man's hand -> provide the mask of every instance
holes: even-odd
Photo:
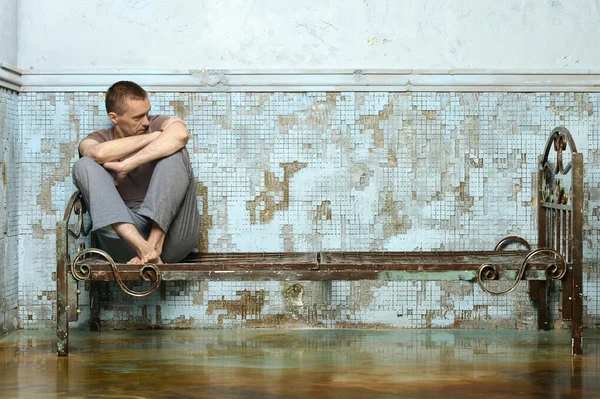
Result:
[[[118,186],[126,177],[130,173],[132,169],[129,169],[126,162],[105,162],[102,166],[109,172],[113,175],[115,182],[115,186]]]

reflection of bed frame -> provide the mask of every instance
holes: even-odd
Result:
[[[546,279],[562,280],[562,314],[564,320],[572,320],[572,353],[579,356],[582,352],[582,199],[583,162],[567,129],[560,127],[552,131],[540,160],[538,208],[539,236],[537,249],[532,250],[527,242],[517,237],[507,237],[491,251],[429,252],[328,252],[306,253],[209,253],[195,254],[176,264],[152,265],[137,265],[117,264],[103,250],[78,248],[77,254],[71,259],[74,244],[69,244],[69,238],[87,234],[83,224],[84,205],[78,192],[74,193],[67,207],[64,219],[57,224],[57,341],[59,355],[68,355],[68,321],[77,319],[77,279],[90,281],[92,319],[90,324],[95,331],[100,329],[100,312],[97,281],[115,281],[128,293],[134,296],[146,296],[155,291],[163,280],[377,280],[461,280],[476,281],[485,292],[492,295],[503,295],[512,291],[522,279],[530,280],[530,298],[538,303],[538,328],[548,330]],[[146,292],[134,292],[123,281],[152,281],[152,287]],[[494,291],[486,285],[486,280],[513,280],[513,285],[502,291]],[[503,250],[508,245],[515,242],[524,246],[526,250]],[[68,223],[73,213],[78,215],[76,229],[70,228]]]

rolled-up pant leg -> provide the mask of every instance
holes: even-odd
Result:
[[[196,182],[191,166],[188,151],[184,148],[170,156],[158,160],[144,201],[140,206],[136,213],[157,223],[160,228],[166,232],[161,258],[164,262],[171,263],[176,262],[182,259],[197,246],[200,223],[200,219],[197,205]]]

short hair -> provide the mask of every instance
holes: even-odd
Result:
[[[114,112],[121,116],[126,111],[125,106],[127,100],[143,100],[148,97],[147,92],[142,87],[135,83],[130,81],[120,81],[113,84],[108,90],[106,94],[105,103],[107,113]]]

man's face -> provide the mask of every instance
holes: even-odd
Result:
[[[109,117],[113,122],[115,126],[116,136],[121,137],[128,137],[146,133],[149,126],[148,114],[151,108],[149,100],[147,98],[143,100],[127,100],[125,104],[125,111],[121,116],[114,112],[109,113]]]

